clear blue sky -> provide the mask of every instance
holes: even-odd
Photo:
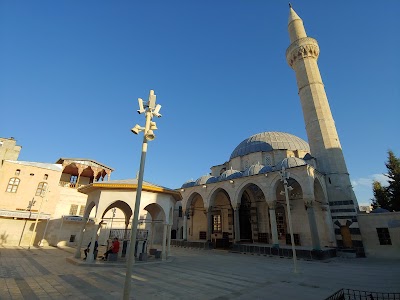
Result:
[[[164,117],[157,119],[157,138],[149,144],[145,175],[146,180],[175,189],[188,179],[195,179],[209,172],[209,167],[226,161],[235,147],[248,136],[265,131],[279,131],[288,132],[307,140],[294,73],[285,62],[285,50],[290,45],[287,30],[288,6],[286,1],[210,1],[4,1],[0,2],[0,136],[16,138],[22,149],[20,160],[54,162],[60,157],[92,158],[116,169],[111,179],[134,178],[139,167],[141,139],[129,131],[137,123],[144,124],[144,117],[136,113],[138,97],[147,98],[150,89],[154,89]],[[319,65],[359,204],[368,203],[371,196],[371,179],[386,171],[384,164],[390,148],[400,157],[399,121],[400,101],[400,40],[398,16],[400,1],[292,1],[293,7],[304,21],[308,35],[317,39],[321,49]]]

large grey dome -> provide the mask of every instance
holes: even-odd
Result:
[[[282,132],[264,132],[251,136],[240,143],[231,154],[230,159],[241,156],[256,152],[267,152],[279,149],[296,150],[302,150],[308,152],[310,152],[309,144],[302,139],[291,134]]]

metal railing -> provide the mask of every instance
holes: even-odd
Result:
[[[376,292],[364,291],[348,289],[341,289],[333,294],[329,297],[324,300],[400,300],[400,293],[390,293]]]
[[[66,187],[76,189],[82,187],[80,186],[84,186],[84,184],[78,184],[69,182],[61,181],[59,182],[59,186],[64,187]]]

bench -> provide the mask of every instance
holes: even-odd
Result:
[[[117,261],[118,259],[118,253],[109,253],[108,256],[107,261]]]

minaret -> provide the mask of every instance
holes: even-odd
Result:
[[[298,88],[311,154],[316,158],[318,171],[325,174],[328,196],[333,222],[336,226],[336,238],[339,246],[362,248],[362,244],[357,219],[358,205],[351,184],[339,139],[326,94],[317,62],[320,51],[317,41],[307,36],[303,22],[290,5],[288,28],[291,43],[286,52],[286,58],[289,65],[295,72]]]

